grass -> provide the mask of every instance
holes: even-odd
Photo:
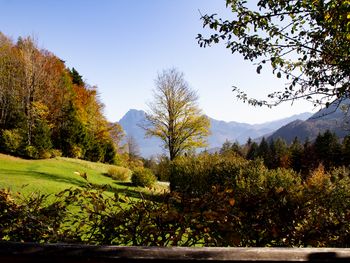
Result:
[[[100,163],[96,163],[80,160],[60,157],[52,159],[38,160],[27,160],[6,155],[0,153],[0,188],[7,188],[14,192],[20,192],[24,194],[29,194],[33,192],[39,192],[45,194],[50,194],[57,193],[65,189],[76,187],[83,187],[88,182],[78,174],[86,173],[89,181],[96,185],[110,185],[116,191],[126,196],[135,198],[139,198],[141,193],[145,196],[150,196],[155,192],[157,193],[166,190],[166,187],[162,185],[155,186],[153,190],[137,187],[133,187],[131,183],[119,182],[114,180],[106,175],[108,171],[112,166]]]

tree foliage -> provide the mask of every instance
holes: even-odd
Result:
[[[65,156],[105,162],[113,162],[118,147],[115,143],[121,142],[115,137],[122,136],[122,132],[116,132],[116,125],[110,126],[103,114],[104,105],[100,102],[96,86],[92,87],[82,81],[82,77],[75,68],[70,69],[65,66],[64,62],[48,51],[37,47],[36,43],[31,37],[21,38],[15,43],[0,32],[0,151],[32,158],[45,158],[50,157],[51,151],[58,150]]]
[[[174,69],[168,69],[159,74],[155,82],[156,86],[154,90],[154,98],[153,102],[149,104],[150,110],[146,115],[147,122],[145,126],[147,136],[155,136],[160,138],[164,143],[164,148],[169,151],[170,160],[174,160],[178,156],[194,148],[206,146],[206,137],[209,133],[209,119],[202,113],[197,104],[198,97],[195,91],[191,90],[184,78],[183,74]]]
[[[302,1],[296,0],[289,1],[279,0],[275,1],[261,0],[254,2],[256,6],[245,0],[226,0],[226,5],[233,11],[233,19],[221,19],[214,15],[202,15],[203,26],[211,29],[216,32],[208,37],[198,34],[198,41],[201,47],[206,47],[224,41],[227,48],[233,53],[240,53],[244,59],[253,62],[257,67],[257,74],[261,72],[262,68],[269,64],[277,78],[285,77],[287,84],[284,90],[277,91],[269,95],[270,101],[249,98],[247,94],[238,88],[233,88],[237,93],[237,97],[253,105],[276,105],[284,101],[293,100],[303,98],[312,102],[317,105],[324,104],[328,106],[330,102],[337,98],[343,99],[349,97],[350,57],[349,43],[350,39],[350,1],[328,0],[306,0]]]

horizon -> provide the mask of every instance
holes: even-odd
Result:
[[[224,17],[230,16],[231,12],[225,6],[225,1],[197,0],[188,1],[184,0],[172,1],[153,0],[136,4],[129,1],[110,1],[78,0],[73,2],[66,0],[51,2],[40,0],[34,2],[17,0],[0,0],[0,31],[15,40],[19,37],[32,36],[38,40],[38,46],[50,51],[64,61],[69,68],[74,67],[88,84],[98,87],[101,100],[105,105],[104,113],[108,120],[114,122],[120,120],[130,107],[147,111],[147,102],[152,101],[152,91],[157,73],[172,66],[183,72],[190,87],[199,93],[199,106],[205,114],[213,118],[225,121],[234,121],[254,124],[267,122],[306,112],[315,112],[313,105],[304,101],[287,102],[271,109],[251,106],[237,100],[231,86],[237,86],[257,99],[267,98],[267,94],[273,91],[284,89],[286,80],[277,79],[272,73],[265,69],[260,75],[256,74],[256,67],[239,56],[233,55],[222,45],[209,48],[200,48],[195,38],[199,33],[207,35],[208,31],[203,29],[199,14],[216,13]]]
[[[240,123],[242,124],[257,125],[264,124],[272,122],[278,121],[296,116],[304,114],[310,114],[312,115],[316,113],[310,112],[302,112],[300,113],[294,114],[286,116],[281,118],[269,120],[262,122],[257,123],[239,122],[235,120],[230,120],[228,121],[214,118],[204,113],[204,115],[205,115],[211,119],[213,119],[217,121],[222,121],[227,123],[232,122]],[[146,113],[146,111],[141,109],[131,108],[126,112],[125,113],[119,120],[115,121],[119,123],[121,119],[122,119],[131,111],[141,111],[145,113]]]

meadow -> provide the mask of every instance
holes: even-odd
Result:
[[[8,189],[12,192],[19,192],[25,195],[32,193],[54,194],[69,188],[83,187],[90,183],[98,187],[102,187],[108,184],[107,192],[117,192],[128,197],[139,198],[140,194],[147,195],[162,192],[167,190],[167,186],[163,184],[155,185],[152,189],[133,186],[130,181],[123,182],[115,180],[107,176],[108,170],[112,167],[122,169],[126,168],[106,164],[91,162],[77,159],[60,157],[50,159],[36,160],[28,160],[19,158],[4,154],[0,154],[0,189]],[[85,174],[88,180],[84,179]]]

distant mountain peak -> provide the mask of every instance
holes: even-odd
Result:
[[[143,118],[145,115],[146,114],[145,111],[141,110],[134,109],[130,109],[120,120],[120,121],[124,118],[134,118],[132,119],[139,118]]]
[[[253,139],[263,136],[270,133],[271,134],[276,130],[286,124],[299,118],[304,120],[311,116],[311,113],[303,113],[275,121],[258,124],[251,124],[232,121],[228,122],[214,119],[209,117],[211,124],[211,135],[208,137],[209,149],[217,147],[221,147],[226,140],[232,141],[237,141],[242,144],[246,142],[249,137]],[[119,123],[123,128],[127,135],[133,136],[140,149],[141,155],[144,157],[149,157],[157,155],[164,152],[161,146],[163,143],[157,138],[145,138],[145,130],[140,127],[145,121],[145,111],[135,109],[131,109],[120,119]]]

